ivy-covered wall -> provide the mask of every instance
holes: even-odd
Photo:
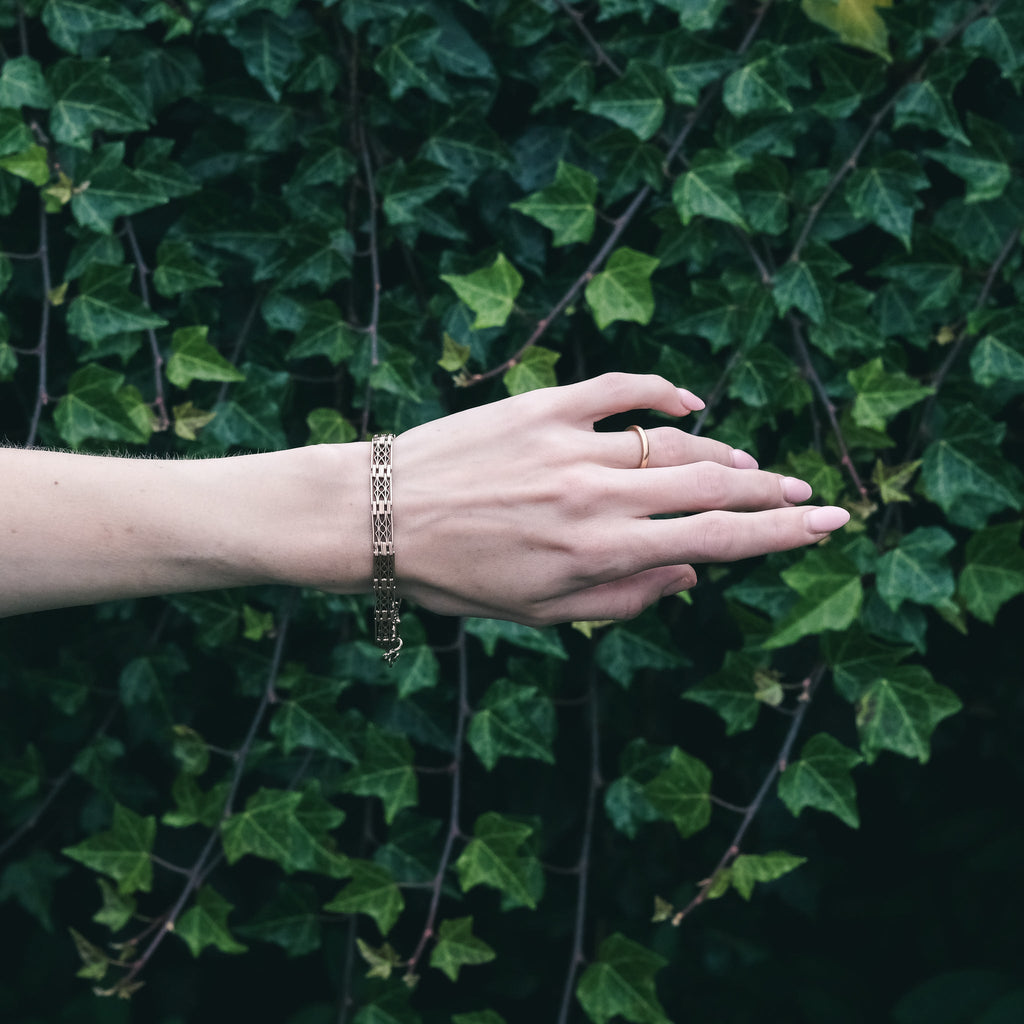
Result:
[[[0,434],[9,444],[189,456],[350,440],[514,393],[616,370],[662,373],[708,402],[690,428],[755,452],[763,465],[810,479],[820,500],[849,507],[852,524],[821,547],[702,571],[700,587],[627,623],[578,623],[550,630],[408,613],[406,652],[390,671],[370,643],[366,600],[268,589],[115,603],[0,621],[0,1016],[4,1021],[194,1023],[242,1017],[293,1024],[491,1024],[552,1021],[1006,1024],[1024,1019],[1019,864],[1024,855],[1021,658],[1024,137],[1024,6],[1001,0],[590,0],[0,0]]]

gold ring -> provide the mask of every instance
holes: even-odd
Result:
[[[647,468],[650,454],[650,449],[648,437],[646,432],[640,425],[632,424],[626,430],[635,432],[639,438],[642,446],[640,462],[638,468],[643,469]]]

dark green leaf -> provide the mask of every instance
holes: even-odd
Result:
[[[481,884],[497,889],[502,893],[505,907],[525,906],[534,909],[543,892],[544,878],[539,861],[531,854],[523,852],[521,848],[532,835],[534,830],[531,826],[515,821],[493,812],[487,812],[476,819],[473,838],[469,841],[456,863],[460,884],[464,892]]]
[[[944,557],[955,545],[955,540],[948,532],[938,527],[921,527],[902,538],[897,548],[887,552],[878,559],[876,570],[876,581],[879,593],[893,611],[897,611],[902,601],[907,600],[920,604],[941,605],[952,597],[954,590],[953,572]]]
[[[234,907],[210,886],[204,886],[197,892],[194,905],[175,923],[174,933],[185,941],[194,957],[198,957],[201,952],[209,946],[213,946],[222,952],[236,954],[245,952],[248,948],[233,938],[227,926],[227,916]]]
[[[486,767],[491,771],[502,756],[530,758],[554,764],[552,747],[555,733],[555,712],[551,701],[534,687],[524,686],[502,679],[494,683],[486,693],[471,721],[467,734],[469,744]]]
[[[667,766],[644,786],[644,796],[663,817],[673,823],[685,839],[706,827],[710,818],[710,797],[711,773],[704,763],[674,746],[670,753]]]
[[[382,934],[387,935],[399,917],[405,905],[402,895],[390,873],[383,867],[368,861],[351,859],[348,864],[352,879],[336,897],[324,906],[325,910],[343,914],[364,913],[373,918]]]
[[[804,745],[798,760],[786,766],[779,779],[778,795],[792,813],[798,816],[805,806],[834,814],[853,829],[859,827],[855,785],[850,775],[851,769],[864,761],[860,755],[850,750],[826,733],[819,733],[809,739]]]
[[[1020,545],[1021,522],[1017,521],[987,528],[976,533],[967,541],[966,560],[958,581],[958,593],[968,611],[983,621],[992,625],[1001,606],[1024,591],[1024,553]]]
[[[359,760],[342,781],[344,791],[366,796],[378,796],[382,801],[386,820],[390,823],[401,809],[417,803],[417,780],[412,761],[412,748],[406,738],[381,730],[371,722],[367,727]]]
[[[473,916],[446,920],[440,923],[437,942],[431,953],[430,965],[441,970],[453,981],[457,981],[461,967],[486,963],[496,958],[493,948],[472,933]]]
[[[654,976],[667,962],[664,958],[627,938],[616,933],[603,941],[599,949],[597,959],[586,968],[577,984],[576,994],[584,1010],[596,1024],[604,1024],[618,1015],[635,1024],[669,1024],[656,994]]]

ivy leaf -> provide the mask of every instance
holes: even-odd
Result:
[[[403,966],[405,962],[390,943],[384,943],[378,949],[373,947],[357,936],[356,943],[360,954],[370,968],[365,977],[370,978],[379,978],[383,980],[389,979],[396,968]]]
[[[591,113],[608,119],[633,133],[642,140],[649,139],[660,127],[665,115],[665,107],[663,98],[664,80],[660,69],[654,65],[634,59],[630,61],[624,74],[602,90],[590,100],[587,108]]]
[[[788,260],[774,276],[772,282],[772,297],[780,314],[783,315],[794,307],[805,313],[814,324],[821,324],[825,322],[829,288],[825,286],[821,276],[807,260]]]
[[[577,986],[576,994],[583,1009],[595,1024],[603,1024],[618,1015],[635,1024],[670,1024],[658,1000],[653,975],[669,962],[662,957],[620,934],[616,933],[603,940],[596,961],[590,964],[583,973]]]
[[[110,73],[107,60],[84,61],[66,59],[53,66],[48,81],[55,98],[50,114],[50,130],[56,141],[83,149],[91,149],[93,132],[100,130],[124,134],[148,128],[148,114],[139,97],[127,86]]]
[[[594,203],[597,193],[597,179],[587,171],[560,160],[557,166],[555,179],[552,184],[522,200],[512,203],[511,207],[533,218],[553,232],[552,244],[557,247],[575,242],[588,242],[592,236],[596,217]]]
[[[54,415],[54,421],[61,436],[71,448],[77,448],[87,438],[145,443],[152,428],[152,416],[136,389],[124,385],[124,376],[94,363],[90,363],[74,373],[69,381],[67,394],[58,402]]]
[[[492,771],[501,756],[530,758],[554,765],[552,748],[556,726],[554,707],[550,700],[535,687],[519,685],[506,679],[500,679],[489,688],[472,719],[467,734],[468,742],[487,769]]]
[[[322,908],[328,911],[341,914],[364,913],[373,918],[382,934],[387,935],[404,909],[404,898],[389,871],[383,867],[370,861],[351,859],[347,862],[353,878],[340,893]]]
[[[257,11],[238,22],[237,26],[225,33],[225,37],[241,54],[246,67],[252,77],[260,82],[275,102],[281,101],[283,87],[303,55],[303,50],[289,21],[269,11]]]
[[[207,341],[208,326],[193,326],[176,330],[172,337],[172,353],[167,361],[166,372],[168,380],[178,387],[185,389],[195,380],[237,382],[245,379],[245,375],[225,358]]]
[[[206,266],[195,258],[193,246],[189,242],[165,241],[157,248],[157,264],[153,277],[154,285],[159,294],[168,298],[201,288],[222,286],[220,279]]]
[[[778,795],[793,815],[797,817],[806,806],[833,814],[853,829],[859,827],[855,785],[850,775],[851,769],[864,761],[861,755],[849,749],[827,733],[819,733],[809,739],[804,745],[798,760],[787,765],[779,778]]]
[[[47,0],[42,11],[42,19],[47,28],[54,43],[66,50],[76,54],[88,36],[98,32],[139,29],[144,27],[144,23],[125,9],[124,5],[113,0]]]
[[[629,687],[636,672],[644,668],[659,669],[671,669],[681,665],[684,661],[675,649],[633,630],[617,627],[607,632],[601,639],[596,649],[596,661],[599,667],[625,688]]]
[[[431,954],[430,965],[443,971],[453,982],[458,980],[460,969],[464,966],[482,964],[495,959],[495,951],[485,942],[472,934],[473,916],[441,921],[437,942]]]
[[[711,708],[719,714],[726,724],[726,735],[730,736],[754,727],[763,702],[759,697],[757,678],[762,667],[749,655],[743,652],[727,651],[722,668],[688,689],[681,695],[683,699],[696,702]]]
[[[503,376],[503,382],[510,396],[538,389],[557,386],[557,377],[554,368],[561,354],[537,345],[532,345]]]
[[[947,688],[935,683],[927,668],[916,665],[895,666],[867,687],[857,704],[857,726],[865,759],[868,764],[872,764],[881,750],[890,750],[907,757],[915,757],[922,763],[928,762],[930,754],[930,740],[935,727],[944,719],[958,712],[963,707],[958,697]]]
[[[117,932],[127,924],[135,915],[137,903],[134,897],[121,894],[105,878],[97,878],[102,896],[102,906],[92,918],[96,923],[105,925],[113,932]]]
[[[964,145],[970,144],[959,121],[952,96],[953,91],[962,79],[964,70],[973,57],[961,52],[951,54],[948,50],[937,54],[930,63],[927,76],[909,80],[897,95],[894,111],[894,127],[898,128],[909,124],[936,131],[949,138]]]
[[[210,886],[204,886],[197,892],[194,905],[182,915],[175,925],[174,932],[185,941],[194,957],[198,957],[205,948],[211,945],[223,952],[234,954],[246,952],[248,947],[234,939],[227,926],[227,916],[234,907]]]
[[[833,683],[841,695],[848,701],[855,702],[874,680],[884,675],[906,657],[913,649],[907,646],[893,646],[881,643],[866,633],[860,626],[855,625],[842,633],[831,633],[824,637],[822,647],[827,662],[833,674]]]
[[[909,502],[911,498],[907,491],[909,484],[921,466],[921,460],[916,460],[900,465],[890,467],[884,464],[878,459],[872,474],[872,481],[878,488],[880,500],[886,504],[902,502]]]
[[[746,159],[723,151],[705,149],[696,154],[687,171],[676,180],[672,193],[673,202],[684,226],[688,225],[694,218],[705,217],[727,223],[749,232],[749,227],[744,216],[741,202],[734,185],[734,179],[737,172],[749,165]]]
[[[936,606],[942,605],[952,597],[955,588],[952,570],[943,556],[955,546],[955,540],[948,532],[939,527],[920,527],[901,539],[898,547],[883,554],[878,560],[876,570],[877,591],[895,613],[904,600]]]
[[[872,166],[857,169],[848,177],[845,188],[845,197],[854,216],[872,223],[897,238],[910,253],[914,211],[923,207],[923,202],[914,194],[930,185],[929,179],[921,171],[917,161],[904,153],[898,152],[884,157]]]
[[[612,253],[603,271],[595,275],[586,286],[585,295],[597,325],[602,330],[615,320],[622,320],[648,324],[654,312],[655,304],[650,278],[659,263],[657,259],[627,247],[621,247]]]
[[[799,86],[807,88],[811,82],[797,61],[797,54],[788,48],[775,46],[754,46],[746,63],[728,76],[723,84],[723,101],[728,110],[738,118],[754,114],[792,114],[795,108],[788,94],[790,89]]]
[[[923,385],[900,371],[890,372],[885,370],[882,358],[878,357],[854,370],[848,371],[847,378],[856,391],[853,409],[853,417],[856,423],[869,429],[884,430],[889,419],[898,412],[910,407],[933,393],[933,388]]]
[[[130,291],[129,286],[133,273],[132,267],[98,265],[89,268],[82,278],[79,295],[72,301],[68,311],[68,328],[84,341],[96,343],[114,335],[166,326],[167,321],[151,311],[139,297]]]
[[[845,630],[855,621],[864,596],[858,567],[845,555],[831,546],[808,550],[798,563],[781,573],[783,580],[802,597],[776,626],[772,634],[762,646],[772,649],[788,645],[804,636],[817,634],[827,630]]]
[[[349,359],[356,349],[360,336],[345,320],[333,301],[321,300],[306,306],[304,323],[287,354],[287,359],[297,359],[323,355],[335,366]]]
[[[125,147],[123,142],[105,144],[95,151],[93,160],[83,164],[79,173],[83,180],[81,185],[71,190],[71,208],[76,221],[82,226],[104,234],[112,233],[114,219],[165,204],[170,197],[153,182],[134,172],[124,164]]]
[[[472,329],[504,326],[514,307],[514,303],[523,283],[523,278],[502,252],[491,265],[466,275],[441,274],[441,278],[453,288],[460,299],[477,315]]]
[[[801,0],[801,8],[811,20],[837,33],[841,42],[869,51],[889,61],[888,33],[884,22],[876,9],[892,7],[893,0]]]
[[[686,106],[696,106],[705,87],[719,80],[734,68],[737,59],[732,52],[684,30],[659,36],[657,64],[662,70],[668,85],[669,94],[675,103]]]
[[[535,652],[561,660],[567,660],[569,656],[564,647],[557,631],[553,628],[539,629],[506,620],[470,618],[465,623],[466,632],[480,640],[486,654],[490,657],[494,655],[498,642],[503,641],[516,647]]]
[[[383,804],[386,822],[391,823],[398,812],[408,806],[417,804],[417,780],[412,761],[412,748],[406,738],[385,731],[370,722],[367,727],[359,761],[344,778],[341,783],[343,791],[365,796],[378,796]]]
[[[297,824],[296,811],[304,796],[299,792],[262,787],[247,799],[244,811],[235,813],[221,824],[221,833],[224,851],[229,864],[233,864],[249,853],[275,862],[286,870],[293,870],[294,844],[294,829]]]
[[[1020,546],[1021,520],[981,529],[968,540],[965,553],[966,562],[958,580],[958,593],[968,611],[986,623],[993,624],[1002,605],[1024,591],[1024,553]]]
[[[773,881],[795,869],[806,862],[806,858],[790,854],[782,850],[762,855],[740,855],[727,867],[718,872],[708,890],[708,899],[720,898],[731,886],[749,903],[755,884]]]
[[[44,147],[37,144],[32,144],[23,150],[0,157],[0,167],[17,177],[30,181],[34,185],[41,186],[50,181],[53,172],[50,168],[47,151]]]
[[[544,876],[539,862],[535,856],[521,851],[521,847],[534,833],[533,827],[492,812],[486,812],[476,819],[473,836],[455,864],[463,893],[480,884],[497,889],[503,894],[503,905],[507,908],[524,906],[534,910],[543,891]]]
[[[319,949],[321,944],[321,932],[318,896],[314,887],[290,881],[284,881],[279,884],[276,893],[269,903],[265,904],[248,923],[235,929],[237,933],[245,937],[274,943],[283,948],[289,957],[298,957]]]
[[[1024,382],[1024,348],[1016,334],[1016,325],[1005,325],[987,333],[977,341],[970,354],[970,367],[972,376],[981,388],[990,388],[995,385],[1009,382],[1018,383]]]
[[[40,64],[30,56],[16,56],[6,60],[0,73],[0,107],[17,109],[23,107],[46,109],[53,103],[53,96],[44,78]]]
[[[449,102],[448,91],[436,70],[435,53],[442,32],[436,22],[425,13],[412,13],[394,28],[389,43],[381,49],[374,63],[374,68],[388,84],[389,97],[393,100],[400,99],[409,89],[417,88],[433,99],[442,102]]]
[[[711,772],[703,762],[685,753],[677,747],[672,747],[667,766],[643,787],[643,795],[663,817],[674,824],[683,838],[687,838],[704,828],[710,820],[710,796]]]
[[[142,817],[123,805],[115,802],[111,829],[98,833],[71,847],[64,848],[63,853],[98,872],[108,875],[118,884],[118,892],[126,896],[138,890],[149,892],[152,886],[152,866],[151,855],[156,833],[156,820],[153,816]]]

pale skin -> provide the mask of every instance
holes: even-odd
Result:
[[[758,469],[754,457],[709,438],[695,437],[672,425],[649,429],[650,465],[639,470],[640,442],[635,432],[595,432],[594,425],[612,414],[651,409],[679,419],[703,405],[694,395],[657,376],[609,374],[579,384],[533,392],[426,423],[401,434],[394,444],[393,475],[396,572],[402,596],[439,613],[503,618],[538,626],[574,619],[629,619],[661,597],[695,586],[694,563],[724,562],[817,543],[849,520],[841,507],[804,505],[812,491],[805,482]],[[350,443],[208,460],[151,460],[0,448],[0,476],[5,494],[0,510],[0,616],[111,599],[273,583],[354,594],[371,590],[369,443]]]

